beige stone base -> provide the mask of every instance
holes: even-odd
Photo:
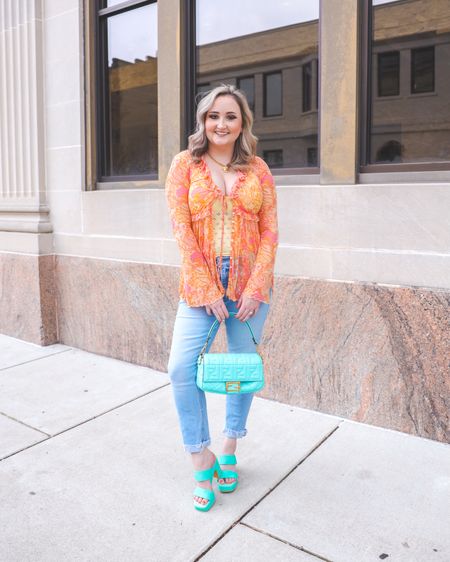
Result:
[[[267,385],[260,395],[266,398],[442,441],[450,441],[449,323],[450,292],[446,290],[381,286],[376,284],[333,282],[290,277],[277,277],[271,309],[265,327],[261,350],[265,360]],[[2,254],[0,260],[2,273],[1,332],[44,345],[57,342],[164,371],[166,370],[178,300],[177,292],[179,271],[177,267],[63,256],[34,258]],[[225,331],[222,327],[211,351],[225,350]],[[50,269],[55,259],[55,277]]]
[[[9,253],[0,253],[0,333],[8,335],[40,345],[49,345],[57,342],[57,327],[54,271],[55,255],[38,256]]]

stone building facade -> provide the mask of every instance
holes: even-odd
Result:
[[[262,344],[267,376],[263,397],[443,441],[450,439],[449,303],[450,299],[450,1],[403,0],[392,2],[320,1],[320,17],[194,45],[191,7],[196,3],[178,0],[155,2],[98,2],[87,0],[5,0],[0,9],[0,332],[44,346],[57,342],[165,371],[178,298],[179,253],[172,235],[164,193],[164,180],[173,156],[185,147],[195,100],[190,95],[225,81],[246,86],[253,103],[260,152],[272,165],[278,193],[280,236],[273,301]],[[157,50],[133,61],[112,54],[107,68],[99,67],[99,50],[106,47],[98,41],[102,20],[117,9],[150,8],[157,33]],[[202,1],[196,1],[197,34],[202,25]],[[221,332],[214,348],[223,348],[225,341]],[[188,65],[195,50],[198,65]],[[109,112],[103,112],[101,101],[107,99]]]

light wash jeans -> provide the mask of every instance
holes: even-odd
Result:
[[[191,453],[200,452],[211,444],[205,394],[196,384],[197,358],[206,340],[208,332],[215,320],[214,314],[208,315],[205,306],[189,307],[184,300],[180,300],[174,326],[171,351],[168,366],[168,372],[172,386],[174,400],[178,415],[185,451]],[[223,435],[234,438],[241,438],[247,434],[246,423],[254,393],[226,394],[226,417]],[[225,321],[229,352],[254,352],[255,348],[248,326],[240,320],[230,316]],[[248,321],[258,342],[260,342],[264,324],[270,305],[262,302],[256,314]],[[227,288],[230,264],[230,256],[222,256],[221,283]],[[235,302],[224,296],[224,303],[229,311],[238,312]],[[207,352],[212,344],[219,328],[220,322],[211,336]]]

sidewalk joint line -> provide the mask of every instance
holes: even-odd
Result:
[[[70,427],[64,429],[54,434],[49,434],[49,437],[38,442],[29,445],[23,448],[4,457],[0,458],[0,463],[8,458],[28,449],[54,438],[60,435],[87,423],[91,422],[93,420],[103,416],[115,410],[127,405],[156,391],[166,387],[172,383],[168,382],[145,393],[141,395],[135,397],[123,403],[117,405],[107,410],[80,422]]]
[[[249,528],[256,532],[266,535],[273,539],[277,540],[283,543],[296,549],[306,553],[316,558],[325,562],[333,562],[331,559],[325,558],[320,555],[313,552],[302,546],[297,545],[261,529],[255,528],[247,523],[241,522],[238,524]]]
[[[197,557],[193,559],[193,562],[197,562],[207,554],[219,541],[223,539],[225,535],[229,533],[237,524],[241,523],[243,518],[258,505],[288,477],[295,470],[303,463],[326,441],[337,431],[343,421],[342,419],[338,424],[317,443],[304,457],[271,488],[258,500],[252,505],[235,521]]]
[[[0,415],[1,415],[26,427],[32,429],[41,433],[47,436],[48,437],[50,437],[50,434],[46,433],[46,432],[36,428],[27,423],[20,420],[4,412],[0,411]]]
[[[65,353],[74,349],[76,348],[69,348],[71,349],[67,349],[50,353],[47,355],[36,357],[27,361],[26,361],[9,366],[1,368],[0,369],[1,372],[29,363],[36,361],[37,361],[63,353]]]

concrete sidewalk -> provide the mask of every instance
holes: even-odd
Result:
[[[191,496],[195,485],[189,456],[184,452],[167,374],[57,344],[45,348],[0,335],[0,562],[90,562],[187,561],[200,559],[210,562],[306,561],[363,562],[367,561],[450,562],[450,446],[270,401],[255,397],[249,418],[247,438],[238,441],[239,488],[231,495],[216,493],[217,503],[207,514],[194,510]],[[223,396],[207,395],[213,452],[220,453],[225,402]]]

